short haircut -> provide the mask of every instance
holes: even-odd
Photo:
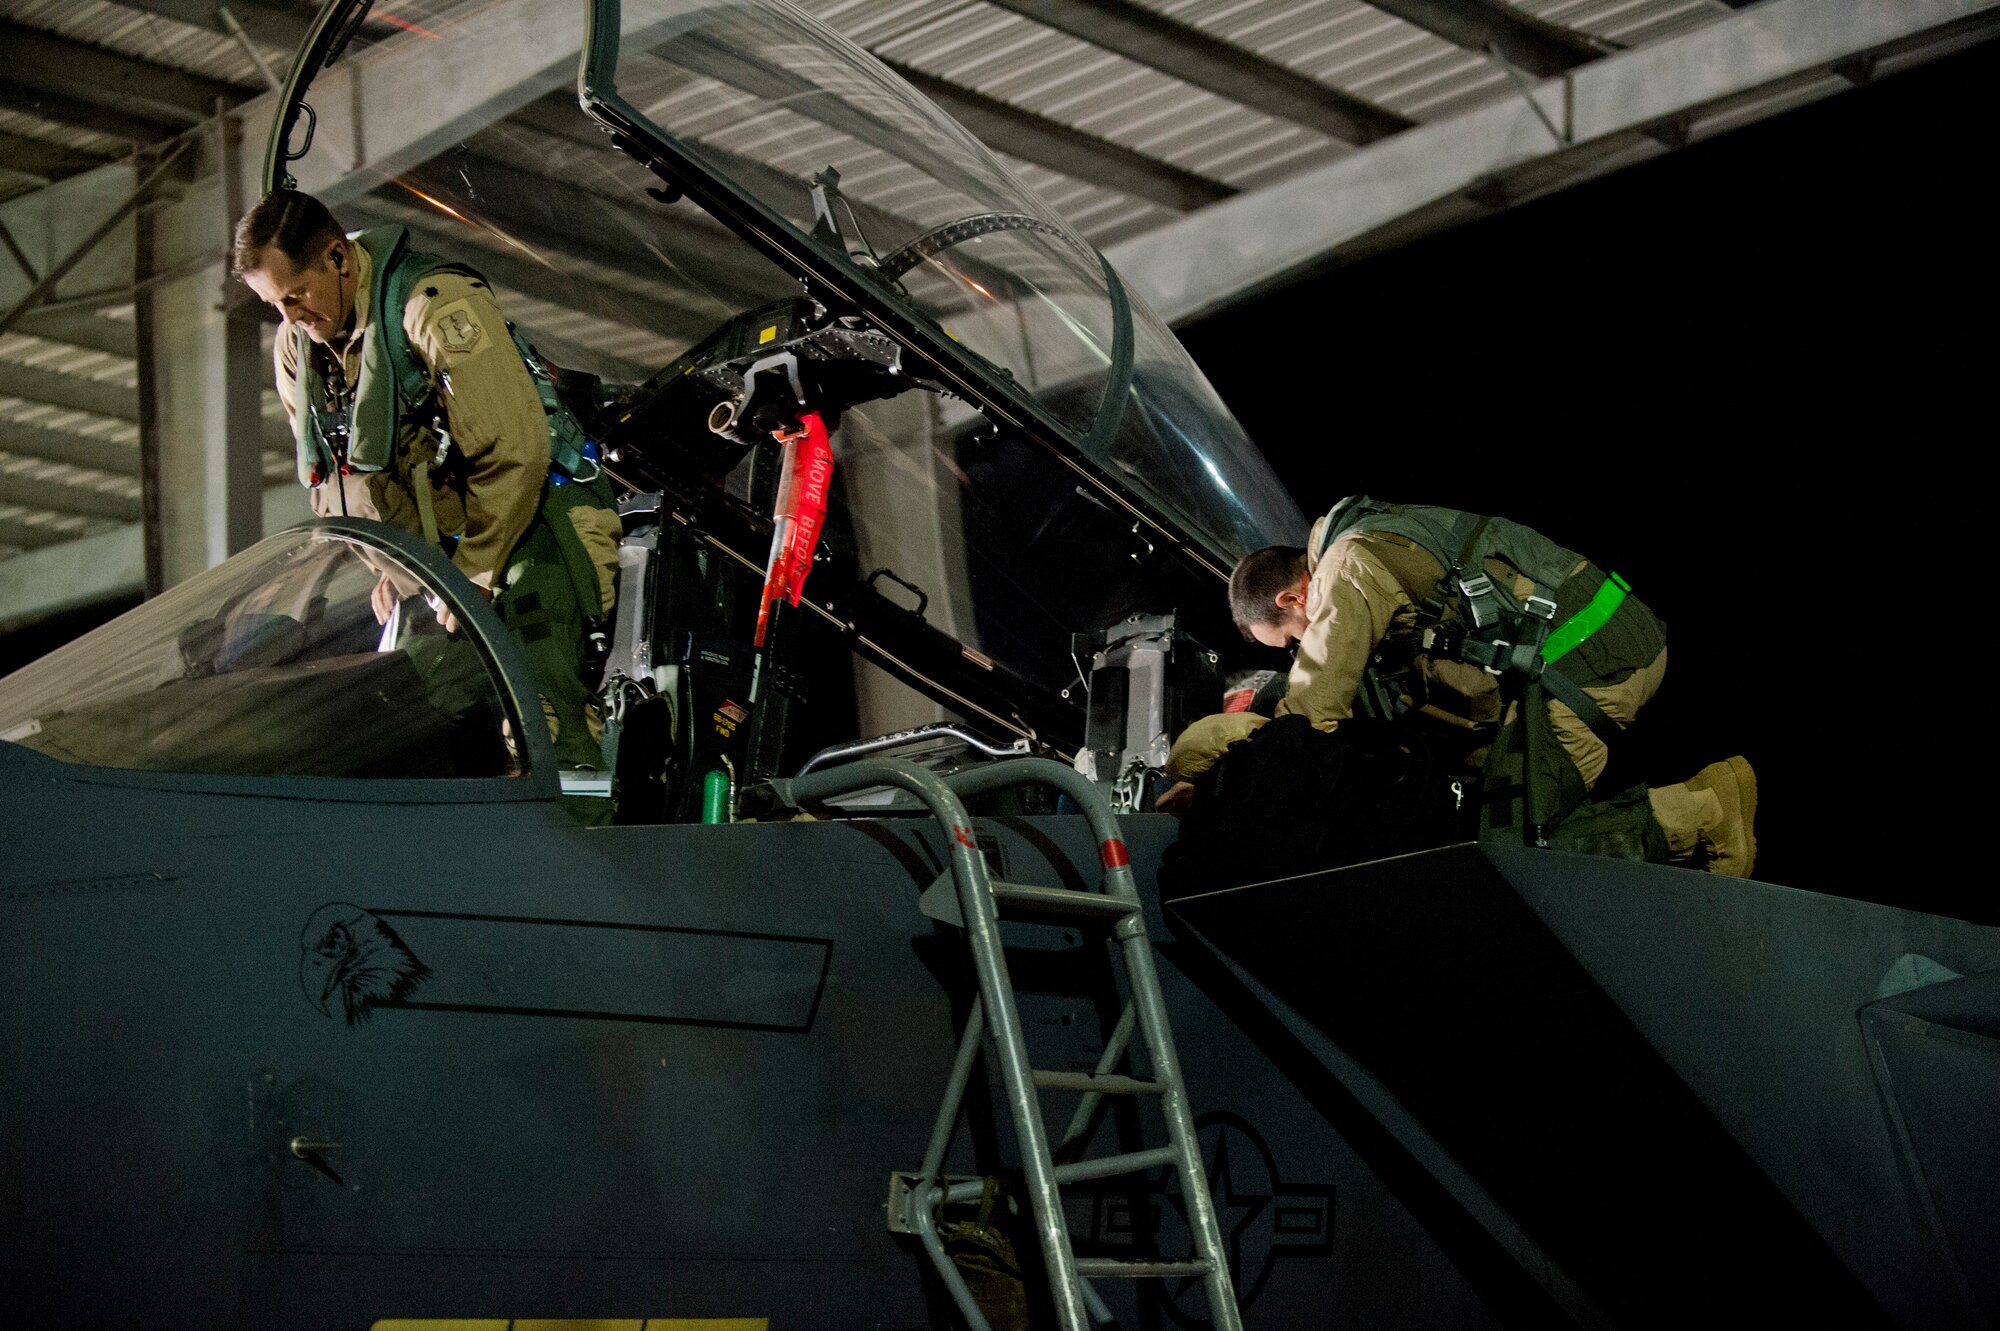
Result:
[[[232,273],[239,277],[261,266],[265,249],[274,248],[285,256],[296,269],[316,260],[329,242],[343,238],[345,233],[325,205],[313,196],[295,190],[279,189],[268,194],[239,220],[235,230],[232,254]]]
[[[1230,577],[1228,592],[1231,613],[1237,627],[1248,638],[1253,627],[1278,624],[1285,617],[1274,600],[1279,593],[1296,587],[1306,572],[1306,551],[1303,547],[1271,546],[1253,552],[1239,561]]]

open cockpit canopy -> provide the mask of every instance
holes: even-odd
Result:
[[[265,175],[319,195],[348,229],[403,226],[413,246],[477,268],[556,373],[615,480],[665,497],[657,511],[697,529],[708,550],[755,578],[771,550],[770,486],[758,487],[758,451],[709,428],[717,401],[746,394],[743,367],[763,351],[795,349],[834,432],[830,510],[805,601],[870,662],[853,672],[862,734],[934,717],[935,702],[976,723],[1074,748],[1083,726],[1072,638],[1136,614],[1177,609],[1213,642],[1227,632],[1220,576],[1248,548],[1304,536],[1299,512],[1165,325],[1125,290],[1100,256],[999,158],[873,57],[781,0],[402,0],[390,14],[354,0],[329,0],[281,95]],[[931,655],[919,664],[869,624],[908,627]]]
[[[473,779],[519,777],[551,766],[537,707],[534,727],[521,726],[521,709],[500,662],[511,649],[488,612],[457,599],[471,587],[445,564],[379,524],[328,520],[273,536],[0,681],[0,738],[67,762],[99,767],[240,777],[426,778]]]

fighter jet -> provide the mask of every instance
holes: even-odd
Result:
[[[20,1315],[72,1325],[425,1329],[474,1326],[835,1327],[1050,1326],[1646,1326],[1741,1314],[1915,1327],[1980,1325],[1995,1318],[1992,1106],[2000,931],[1790,890],[1484,840],[1161,904],[1154,885],[1175,821],[1144,811],[1174,726],[1210,707],[1227,664],[1220,575],[1247,548],[1303,535],[1304,519],[1177,343],[1086,242],[982,145],[874,59],[780,0],[588,0],[565,24],[550,5],[458,4],[365,51],[353,43],[368,4],[329,0],[273,111],[265,180],[322,190],[350,225],[389,225],[487,275],[621,498],[620,605],[599,682],[611,772],[558,772],[527,669],[489,606],[433,546],[378,523],[326,518],[274,536],[0,682],[6,1217]],[[478,114],[412,134],[416,159],[390,179],[349,180],[330,108],[399,95],[398,60],[422,48],[424,69],[507,73]],[[612,790],[616,825],[582,829],[558,797]],[[385,623],[370,600],[386,576],[401,593]]]

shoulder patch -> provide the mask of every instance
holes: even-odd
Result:
[[[455,357],[463,357],[471,354],[480,348],[485,338],[485,331],[479,319],[473,314],[469,301],[461,300],[448,305],[431,316],[445,351]]]

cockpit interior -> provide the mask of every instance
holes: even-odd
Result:
[[[1144,808],[1176,724],[1215,708],[1231,647],[1221,576],[1241,552],[1305,533],[1301,513],[1167,328],[1024,177],[844,39],[788,5],[633,2],[588,5],[580,76],[575,52],[523,54],[471,4],[426,25],[467,66],[547,60],[473,121],[414,136],[401,171],[351,171],[311,104],[354,95],[359,72],[339,59],[361,6],[330,6],[296,62],[267,154],[267,181],[317,190],[349,230],[390,226],[486,276],[615,489],[623,527],[617,611],[598,632],[593,675],[609,773],[566,772],[568,789],[617,789],[620,822],[716,818],[703,789],[725,782],[727,818],[760,782],[850,752],[929,752],[942,763],[1030,751],[1073,761],[1127,809]],[[503,635],[444,562],[367,523],[338,519],[277,535],[11,678],[0,695],[0,736],[78,764],[234,775],[504,777],[533,767]],[[395,614],[384,624],[368,611],[377,584],[394,586]],[[825,427],[818,451],[804,439],[807,416]]]

